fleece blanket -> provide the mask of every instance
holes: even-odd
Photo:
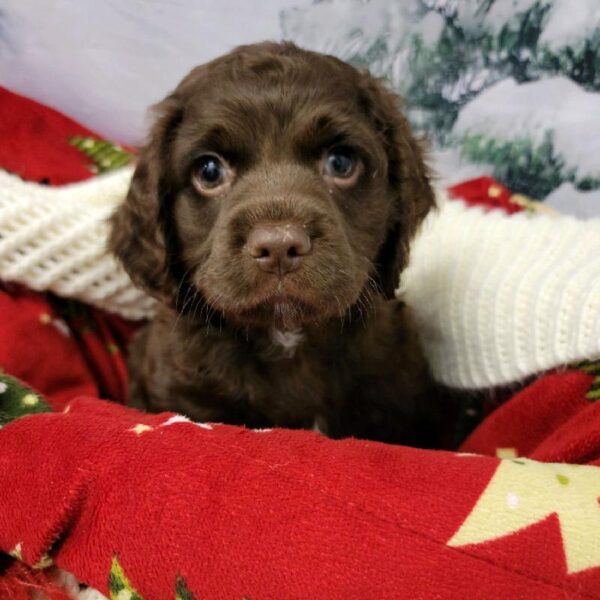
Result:
[[[0,478],[8,491],[0,504],[0,548],[35,570],[56,565],[113,598],[565,598],[600,598],[599,494],[600,472],[597,466],[571,465],[461,453],[430,452],[355,440],[332,441],[311,432],[251,430],[215,424],[194,424],[175,414],[145,415],[113,403],[79,396],[61,412],[19,418],[1,430]],[[571,410],[565,422],[503,432],[502,419],[470,438],[464,449],[481,451],[502,442],[504,456],[516,456],[522,447],[538,458],[600,464],[600,414],[585,396],[594,375],[579,371],[570,371],[539,382],[538,387],[514,399],[513,419],[537,404],[536,419],[547,419],[560,402]],[[44,408],[41,398],[4,377],[3,389],[20,412],[24,405],[39,412]],[[0,580],[17,597],[28,597],[13,584],[21,578],[35,586],[15,563]],[[544,388],[553,390],[547,403]]]
[[[176,414],[146,415],[121,405],[128,382],[123,355],[134,326],[89,307],[4,283],[0,291],[0,541],[0,598],[51,597],[171,598],[600,598],[600,390],[600,365],[590,361],[543,375],[518,392],[500,391],[482,405],[475,397],[465,403],[455,426],[466,431],[474,414],[488,414],[455,453],[426,451],[356,440],[331,441],[310,431],[253,430],[208,423],[193,423]],[[479,180],[450,191],[474,202],[514,209],[511,193],[500,185],[490,197],[490,181]],[[95,165],[89,152],[68,156],[79,169]],[[13,171],[26,177],[27,152],[20,154],[25,162],[10,165]],[[79,135],[78,126],[66,120],[63,138]],[[30,152],[37,156],[39,137],[26,137]],[[42,123],[56,115],[44,108]],[[40,169],[35,178],[54,181]]]

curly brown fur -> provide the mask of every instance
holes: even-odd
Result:
[[[408,443],[428,443],[437,412],[430,400],[430,381],[406,307],[393,299],[400,272],[407,262],[409,242],[434,201],[423,154],[401,112],[400,99],[371,76],[332,57],[302,50],[289,43],[266,43],[240,47],[227,55],[193,70],[159,106],[157,119],[140,157],[126,201],[113,215],[110,247],[136,283],[161,301],[160,311],[132,348],[132,404],[152,410],[178,410],[197,420],[264,426],[312,427],[315,423],[331,437],[353,436]],[[310,251],[297,260],[298,267],[284,274],[259,268],[260,257],[249,253],[249,236],[260,227],[290,226],[301,227],[310,240]],[[221,157],[231,177],[221,192],[208,196],[193,182],[206,155]],[[324,170],[322,157],[334,147],[344,147],[358,169],[352,185]]]

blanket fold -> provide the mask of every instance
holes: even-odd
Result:
[[[170,598],[182,585],[193,598],[458,598],[471,597],[600,598],[600,553],[594,524],[585,520],[594,515],[600,493],[600,470],[594,467],[547,464],[526,460],[423,451],[356,440],[332,441],[308,431],[252,430],[215,424],[196,424],[173,414],[146,415],[112,403],[82,398],[71,402],[63,412],[21,417],[1,430],[0,480],[7,483],[12,492],[0,505],[0,547],[32,566],[53,563],[103,592],[119,598],[116,586],[125,584],[143,598]],[[570,510],[575,499],[579,511]]]

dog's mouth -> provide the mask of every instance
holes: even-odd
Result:
[[[254,296],[246,302],[237,303],[228,310],[223,311],[227,319],[245,326],[273,327],[283,330],[292,330],[320,319],[323,315],[323,310],[308,294],[286,291],[279,289],[278,291]]]
[[[234,277],[197,277],[194,286],[208,307],[202,314],[219,315],[226,321],[243,328],[249,327],[272,328],[289,331],[312,325],[318,326],[326,321],[333,319],[342,321],[351,320],[349,313],[355,303],[359,302],[367,283],[359,287],[357,277],[338,277],[333,272],[329,281],[324,273],[329,272],[315,269],[310,273],[301,272],[280,276],[275,275],[255,277],[250,281],[244,281],[243,274],[238,275],[239,281]]]
[[[244,308],[235,315],[236,319],[244,323],[260,325],[270,325],[282,330],[291,330],[319,319],[320,312],[314,304],[304,298],[287,294],[278,294],[259,301],[250,306]]]
[[[267,286],[255,291],[248,297],[234,298],[230,301],[222,296],[212,297],[210,293],[203,295],[210,306],[222,313],[225,319],[242,326],[273,327],[283,330],[292,330],[320,320],[330,315],[325,300],[309,288],[305,288],[281,281],[276,284]]]

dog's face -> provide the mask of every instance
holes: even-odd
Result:
[[[237,324],[294,328],[307,322],[339,316],[374,292],[391,297],[406,259],[409,240],[434,201],[419,146],[399,110],[398,99],[373,78],[332,57],[307,52],[288,44],[266,44],[238,48],[228,55],[193,70],[163,103],[149,142],[140,158],[127,200],[112,219],[111,246],[135,281],[159,298],[183,311],[198,310],[205,315],[215,310]]]

